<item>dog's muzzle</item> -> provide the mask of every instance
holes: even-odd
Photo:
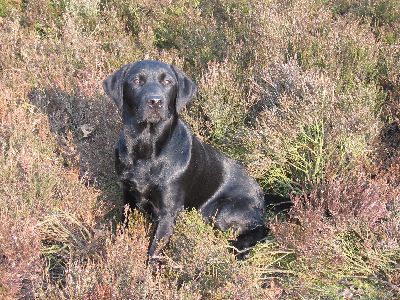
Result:
[[[164,104],[165,104],[165,100],[162,97],[158,96],[151,96],[146,98],[143,104],[143,111],[142,118],[141,118],[143,122],[153,123],[157,123],[167,118],[167,109]]]

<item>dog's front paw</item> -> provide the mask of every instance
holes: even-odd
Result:
[[[157,273],[161,270],[162,270],[166,263],[165,258],[159,255],[154,255],[148,258],[148,267],[151,268],[153,273]]]

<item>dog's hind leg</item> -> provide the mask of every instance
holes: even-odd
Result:
[[[267,229],[264,220],[264,210],[256,206],[252,206],[251,203],[255,203],[250,200],[244,199],[233,201],[229,199],[224,199],[222,207],[219,207],[214,217],[210,218],[214,223],[215,227],[224,231],[231,229],[235,231],[238,237],[231,243],[238,255],[238,257],[243,256],[242,253],[247,253],[249,248],[261,241],[264,240],[267,234]],[[218,201],[221,205],[221,200]]]

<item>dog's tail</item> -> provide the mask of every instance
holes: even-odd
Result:
[[[286,197],[274,194],[265,194],[264,197],[267,211],[277,214],[280,213],[287,214],[292,207],[293,207],[293,203],[291,199],[288,197]]]

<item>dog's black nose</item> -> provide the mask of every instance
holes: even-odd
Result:
[[[162,103],[162,98],[158,96],[152,96],[147,99],[147,104],[151,107],[161,107]]]

